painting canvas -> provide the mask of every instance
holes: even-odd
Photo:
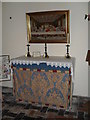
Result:
[[[65,43],[70,42],[68,35],[69,36],[70,36],[69,27],[69,10],[65,11],[54,11],[40,12],[30,13],[26,13],[27,27],[27,38],[30,44],[31,43],[40,43],[38,42],[43,43]]]
[[[0,81],[6,80],[10,80],[10,59],[8,55],[3,55],[1,56],[0,57]]]

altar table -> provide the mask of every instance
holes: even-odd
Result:
[[[21,100],[25,102],[38,104],[45,105],[49,106],[50,107],[62,108],[67,109],[71,106],[72,102],[72,89],[73,71],[73,58],[69,59],[68,59],[64,57],[51,57],[47,58],[41,57],[28,57],[22,56],[11,60],[11,66],[13,73],[13,94],[17,100],[21,101]]]

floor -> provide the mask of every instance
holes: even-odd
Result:
[[[3,95],[2,108],[2,120],[37,120],[35,119],[44,120],[53,120],[51,119],[56,120],[56,119],[63,120],[61,119],[66,120],[90,120],[89,110],[90,102],[90,98],[75,96],[73,96],[72,104],[72,108],[70,110],[58,109],[54,108],[50,108],[47,106],[40,106],[42,105],[35,106],[34,104],[30,104],[21,102],[16,102],[14,98],[12,93],[12,89],[11,88],[7,88],[3,87],[2,90]]]

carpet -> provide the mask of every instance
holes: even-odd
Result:
[[[72,101],[72,108],[68,110],[62,109],[58,109],[54,107],[52,108],[47,107],[49,106],[44,106],[40,105],[30,104],[23,102],[19,102],[15,101],[15,98],[13,96],[13,92],[12,88],[3,87],[2,90],[3,97],[2,106],[2,120],[35,120],[39,119],[40,120],[51,120],[49,119],[58,120],[56,119],[65,120],[88,120],[90,119],[90,115],[88,114],[89,112],[90,98],[77,96],[73,96]]]

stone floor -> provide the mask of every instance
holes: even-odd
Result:
[[[72,101],[72,108],[68,110],[52,108],[50,108],[47,106],[38,105],[36,106],[35,104],[31,104],[20,102],[16,102],[14,98],[12,93],[12,89],[10,88],[4,88],[6,87],[2,88],[3,97],[2,106],[2,120],[33,120],[37,119],[42,120],[51,120],[49,119],[57,120],[55,119],[64,120],[90,120],[89,110],[90,106],[90,98],[83,97],[77,96],[73,96]]]

